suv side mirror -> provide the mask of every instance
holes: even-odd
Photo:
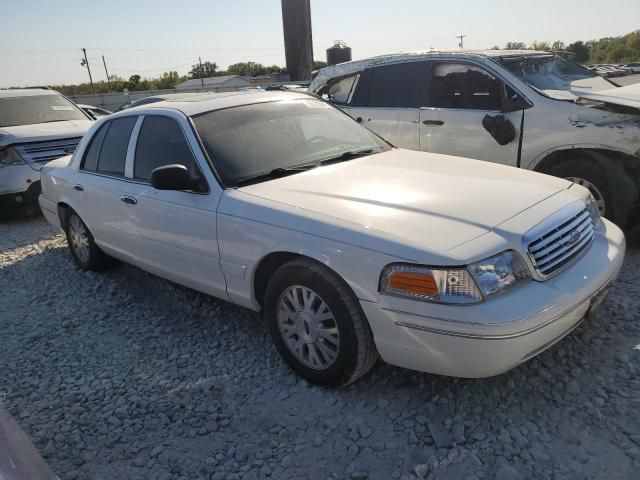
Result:
[[[152,172],[151,177],[151,184],[153,188],[160,190],[197,190],[199,183],[197,179],[193,178],[186,167],[180,164],[172,164],[155,168]]]

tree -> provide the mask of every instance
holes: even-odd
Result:
[[[566,49],[565,45],[562,41],[558,40],[554,41],[551,48],[552,50],[553,51],[562,51]]]
[[[531,44],[530,48],[531,50],[544,51],[550,51],[551,47],[548,41],[535,41]]]
[[[160,89],[171,89],[175,88],[178,83],[182,80],[182,78],[177,71],[170,71],[168,72],[164,72],[156,82],[155,88]]]
[[[313,71],[318,70],[327,66],[327,63],[323,61],[318,61],[314,60],[313,62],[312,69]]]
[[[508,50],[523,50],[527,48],[525,43],[523,42],[507,42],[506,46],[505,44],[505,49]]]
[[[189,72],[189,76],[193,79],[203,78],[207,78],[215,76],[216,71],[218,67],[216,63],[214,62],[205,61],[201,67],[200,63],[194,64]]]
[[[248,62],[242,62],[231,65],[228,68],[226,74],[231,75],[251,76],[253,77],[273,73],[279,73],[283,71],[282,67],[276,66],[278,65],[265,66],[259,63],[250,61]]]
[[[590,51],[589,47],[585,43],[581,41],[577,41],[567,46],[566,50],[575,54],[575,61],[579,63],[585,62],[589,59]]]
[[[491,50],[500,50],[500,47],[496,45],[492,47],[491,46]]]

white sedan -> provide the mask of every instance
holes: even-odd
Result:
[[[118,113],[98,121],[84,137],[74,155],[49,163],[43,171],[40,204],[48,221],[65,230],[73,260],[81,269],[100,270],[116,258],[183,285],[263,313],[279,353],[292,369],[311,382],[329,385],[348,384],[366,373],[378,358],[401,367],[453,376],[482,377],[502,373],[541,352],[573,330],[602,299],[621,266],[626,247],[621,229],[599,216],[597,206],[587,190],[566,180],[476,160],[396,149],[323,100],[301,93],[273,92],[206,95],[187,100],[165,101]]]

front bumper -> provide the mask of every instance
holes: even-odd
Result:
[[[41,185],[39,180],[29,184],[27,190],[11,193],[0,194],[0,219],[14,218],[14,217],[36,213],[39,211],[38,200],[41,190]]]
[[[451,376],[477,378],[500,374],[537,355],[564,337],[580,324],[591,307],[592,299],[600,300],[605,289],[613,282],[623,263],[625,248],[624,235],[618,227],[605,220],[588,251],[570,267],[545,282],[532,281],[478,305],[462,306],[440,305],[382,296],[379,302],[360,301],[371,326],[380,356],[388,363],[415,370]]]

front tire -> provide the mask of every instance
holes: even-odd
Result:
[[[86,225],[75,211],[71,210],[67,213],[64,225],[64,229],[69,249],[75,264],[83,270],[100,271],[105,269],[113,263],[112,259],[103,252],[96,244],[93,236]]]
[[[626,182],[618,181],[626,175],[616,163],[612,161],[610,168],[605,169],[595,162],[581,159],[569,159],[554,165],[549,169],[548,173],[554,176],[565,178],[585,187],[592,193],[598,205],[601,215],[612,221],[622,228],[626,226],[633,204],[627,200],[633,196],[633,192],[626,190]]]
[[[296,259],[284,265],[275,272],[267,287],[264,302],[264,312],[272,338],[281,357],[297,374],[312,383],[329,386],[346,385],[354,382],[369,371],[378,357],[371,330],[353,294],[342,280],[323,266],[308,259]]]

